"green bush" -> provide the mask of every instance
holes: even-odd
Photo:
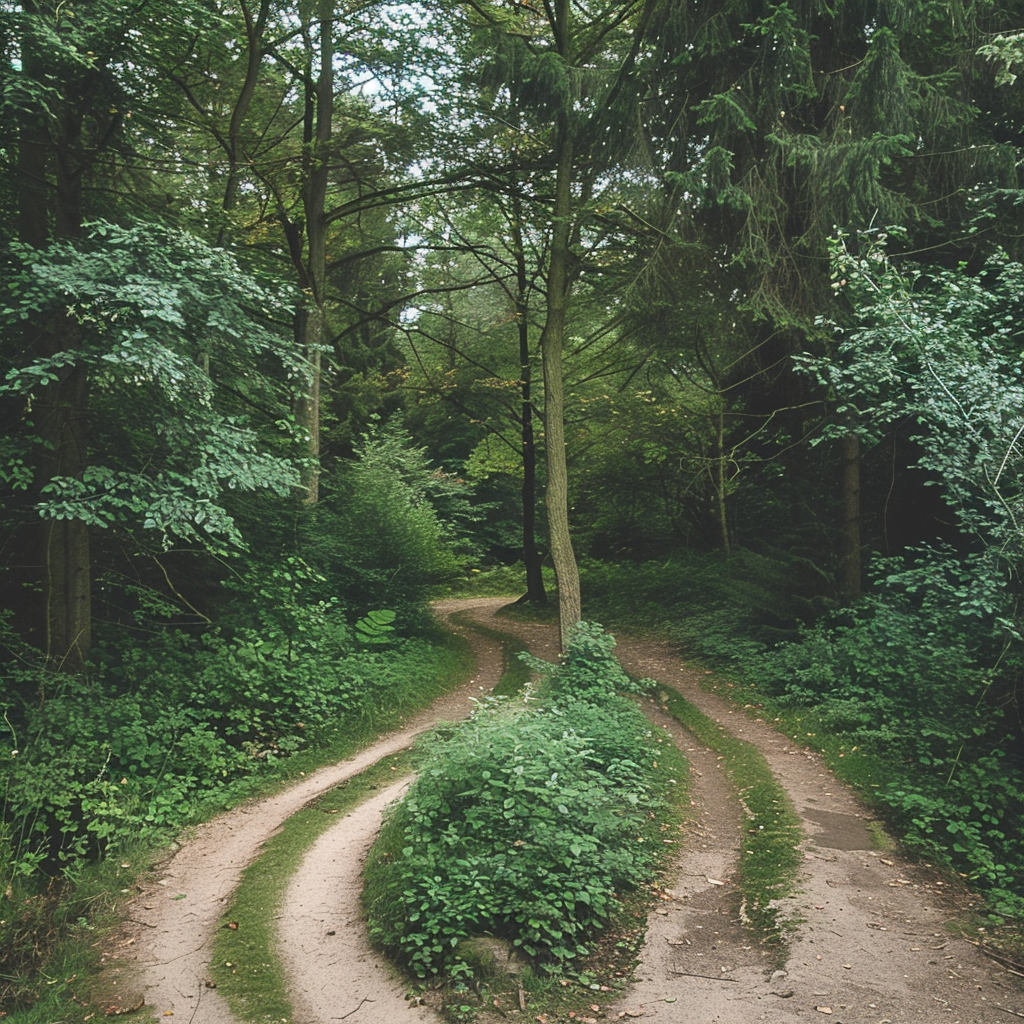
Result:
[[[319,644],[312,635],[301,642],[273,642],[243,630],[232,639],[214,632],[198,643],[183,635],[164,638],[166,644],[126,659],[119,671],[85,677],[40,675],[17,689],[38,694],[36,699],[0,704],[10,729],[0,753],[0,843],[10,847],[5,863],[8,874],[54,873],[80,859],[97,855],[189,819],[197,804],[266,770],[266,766],[343,726],[393,721],[400,707],[435,673],[435,656],[429,643],[408,640],[372,649],[344,648],[326,631]]]
[[[1019,842],[1024,806],[1024,775],[1019,764],[1006,754],[1013,741],[1001,711],[988,698],[992,675],[978,664],[979,630],[971,630],[953,605],[937,600],[934,586],[918,605],[891,591],[865,599],[857,608],[822,622],[806,632],[800,643],[785,644],[748,664],[748,675],[758,688],[790,710],[804,709],[806,725],[841,738],[880,765],[875,799],[908,841],[931,859],[956,867],[985,889],[993,909],[1010,915],[1024,912],[1018,881],[1024,874],[1024,861]]]
[[[465,567],[478,554],[469,532],[483,513],[472,504],[472,486],[431,465],[423,449],[415,448],[409,435],[397,420],[374,427],[363,435],[354,460],[340,465],[337,472],[324,480],[321,505],[312,515],[304,549],[333,584],[342,600],[360,615],[376,607],[397,609],[403,622],[413,622],[434,584],[463,575]]]
[[[562,665],[549,673],[549,689],[541,700],[485,702],[470,721],[428,744],[413,791],[392,811],[368,862],[366,897],[372,939],[420,977],[444,974],[457,978],[472,973],[459,951],[461,941],[481,934],[502,938],[547,967],[566,963],[586,952],[589,935],[609,918],[617,896],[648,877],[656,847],[645,832],[668,784],[654,766],[664,749],[653,744],[648,723],[632,703],[612,691],[625,678],[611,654],[612,641],[593,626],[579,630]]]

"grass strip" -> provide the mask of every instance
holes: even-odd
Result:
[[[412,750],[387,757],[337,786],[286,820],[280,831],[267,841],[259,858],[245,869],[215,939],[211,963],[211,977],[237,1018],[249,1022],[285,1021],[293,1018],[293,1009],[288,996],[284,966],[278,954],[275,921],[289,881],[313,843],[343,815],[371,797],[374,792],[412,773]]]
[[[534,673],[517,655],[527,652],[526,646],[514,635],[483,625],[471,617],[468,610],[451,615],[453,622],[482,636],[502,644],[504,648],[504,668],[500,679],[489,694],[495,697],[514,696],[520,692],[530,680]]]
[[[285,821],[280,831],[264,844],[263,854],[245,870],[215,940],[211,963],[211,977],[239,1020],[262,1024],[269,1020],[292,1020],[293,1010],[288,994],[284,966],[277,952],[276,931],[273,924],[292,875],[315,840],[344,814],[371,797],[375,791],[412,773],[414,753],[412,749],[384,759],[331,790]],[[480,626],[462,613],[452,617],[459,624],[506,645],[506,669],[491,694],[511,696],[520,691],[530,677],[530,671],[513,653],[524,648],[511,636]],[[463,657],[465,640],[458,645]]]
[[[704,745],[722,757],[727,776],[740,798],[746,817],[738,870],[742,918],[767,941],[782,941],[787,923],[780,920],[776,901],[793,893],[801,858],[797,845],[804,837],[799,819],[786,792],[775,778],[761,752],[752,744],[735,736],[674,690],[660,687],[659,697],[672,717],[691,732]]]

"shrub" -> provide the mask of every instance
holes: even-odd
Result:
[[[728,558],[716,553],[678,552],[665,562],[629,563],[583,562],[581,567],[587,612],[646,630],[659,628],[691,654],[714,663],[736,664],[782,640],[793,638],[797,621],[816,617],[820,612],[813,595],[818,587],[812,569],[804,563],[740,549]]]
[[[992,906],[1000,912],[1021,914],[1024,901],[1015,891],[1024,868],[1018,840],[1024,803],[1024,781],[1020,765],[1005,753],[1013,738],[1000,710],[987,699],[991,674],[979,666],[975,652],[980,642],[976,631],[969,630],[954,605],[937,602],[933,586],[921,607],[889,590],[865,599],[857,608],[817,624],[799,643],[786,644],[749,663],[749,678],[784,707],[803,710],[819,729],[839,736],[876,760],[882,780],[874,791],[876,801],[909,842],[929,858],[960,869],[987,891]]]
[[[612,641],[593,626],[579,630],[563,664],[551,671],[544,700],[485,702],[470,721],[427,745],[418,780],[405,800],[394,808],[368,861],[366,899],[372,938],[420,977],[445,973],[456,978],[472,973],[460,954],[460,942],[484,934],[505,939],[543,965],[561,965],[586,952],[588,935],[607,920],[618,893],[636,885],[650,872],[654,847],[644,841],[652,810],[661,801],[663,785],[654,766],[662,750],[652,743],[648,724],[633,704],[613,692],[615,684],[627,681],[611,655]]]

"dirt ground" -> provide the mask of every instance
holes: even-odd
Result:
[[[799,891],[783,908],[795,923],[788,961],[780,971],[741,925],[733,883],[743,823],[717,758],[650,704],[653,720],[679,743],[691,764],[695,819],[676,866],[670,896],[652,913],[635,984],[624,995],[600,994],[596,1018],[657,1018],[664,1024],[837,1021],[846,1024],[984,1024],[1024,1018],[1022,982],[959,935],[958,911],[936,873],[875,848],[868,827],[870,816],[814,755],[700,687],[702,673],[687,667],[666,644],[620,637],[618,652],[626,669],[676,688],[707,714],[759,748],[796,806],[806,834]],[[130,1008],[142,1001],[152,1016],[186,1018],[190,1024],[233,1024],[226,1003],[206,982],[214,931],[242,871],[281,822],[314,797],[406,745],[436,721],[450,721],[468,714],[472,698],[496,683],[504,667],[500,645],[468,630],[479,664],[471,682],[352,760],[321,770],[282,794],[241,807],[195,830],[129,908],[125,933],[108,952],[111,1007]],[[291,881],[279,918],[279,945],[287,970],[298,1024],[351,1020],[354,1024],[435,1023],[434,1012],[407,997],[407,987],[370,951],[358,904],[360,864],[378,828],[382,806],[400,795],[400,784],[363,805],[320,837]],[[534,654],[553,660],[557,647],[554,628],[493,619],[503,599],[476,599],[438,604],[442,619],[463,610],[476,620],[521,635]]]

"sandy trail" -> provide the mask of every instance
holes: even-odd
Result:
[[[696,818],[675,869],[674,898],[653,911],[635,986],[599,1011],[600,1017],[658,1017],[667,1024],[734,1024],[828,1020],[853,1024],[990,1024],[1024,1016],[1024,994],[1014,978],[948,929],[955,916],[938,881],[895,856],[872,851],[865,811],[813,753],[792,744],[775,730],[700,688],[702,673],[687,668],[666,644],[620,638],[618,653],[627,669],[676,688],[707,714],[759,747],[795,804],[807,832],[800,889],[785,911],[798,920],[785,973],[771,974],[771,962],[741,925],[733,886],[742,819],[717,758],[649,705],[654,720],[678,742],[691,762]],[[137,924],[128,946],[113,954],[134,964],[150,1013],[188,1018],[190,1024],[233,1024],[225,1002],[205,984],[214,932],[241,872],[284,819],[311,799],[409,742],[436,721],[453,720],[469,712],[471,697],[495,685],[504,661],[499,645],[470,631],[479,670],[467,686],[350,761],[321,771],[276,797],[237,809],[200,828],[166,866],[163,877],[135,902],[128,916]],[[299,1024],[349,1020],[355,1024],[393,1024],[396,1013],[409,1022],[438,1020],[431,1011],[405,999],[406,989],[370,951],[358,905],[358,875],[385,803],[399,794],[397,786],[357,809],[320,837],[293,878],[279,917],[279,937]],[[517,633],[539,657],[553,659],[557,649],[554,628],[493,618],[504,599],[478,599],[438,605],[443,618],[457,610],[502,631]],[[137,1002],[136,990],[121,995],[122,1007]]]
[[[958,917],[933,872],[914,866],[897,855],[875,851],[867,825],[871,817],[845,785],[837,781],[818,756],[699,686],[703,673],[686,667],[666,644],[620,638],[618,653],[626,669],[675,687],[707,715],[762,750],[775,776],[791,796],[807,836],[798,894],[786,901],[785,916],[798,921],[785,970],[770,976],[749,947],[749,938],[736,928],[735,901],[728,901],[728,886],[712,886],[687,899],[684,886],[658,936],[650,934],[638,975],[640,981],[622,1006],[675,1024],[759,1021],[784,1022],[823,1018],[852,1024],[908,1024],[915,1021],[978,1024],[1024,1013],[1024,993],[1014,978],[982,955],[974,945],[954,936],[950,926]],[[707,770],[693,780],[704,826],[726,835],[730,831],[719,813],[720,800],[706,789]],[[693,878],[688,850],[680,863],[682,882]],[[691,741],[682,743],[688,758],[697,757]],[[736,863],[738,834],[733,825],[733,867]],[[721,979],[694,978],[697,973]]]
[[[122,1012],[143,1002],[154,1017],[182,1017],[191,1024],[233,1024],[234,1020],[223,997],[207,985],[213,942],[221,917],[245,867],[257,857],[264,842],[291,816],[312,800],[386,756],[407,748],[416,737],[442,721],[454,721],[471,713],[472,699],[493,685],[503,672],[504,654],[501,645],[471,633],[478,668],[472,679],[409,721],[403,729],[388,734],[350,760],[324,768],[274,796],[242,805],[197,828],[163,866],[157,877],[125,910],[126,931],[105,954],[104,1003]],[[380,820],[373,822],[358,816],[363,832],[360,842],[368,846]],[[449,601],[436,606],[444,619],[455,605]],[[458,609],[473,609],[475,602],[458,602]],[[452,626],[453,632],[465,632],[458,624]],[[351,916],[359,916],[357,903]]]

